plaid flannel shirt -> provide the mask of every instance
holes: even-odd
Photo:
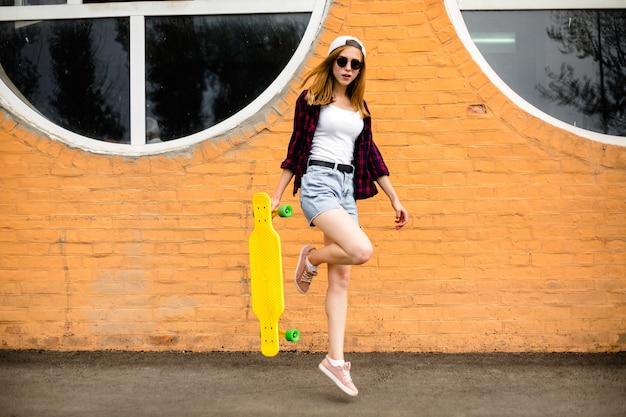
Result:
[[[320,113],[321,106],[317,105],[311,106],[307,104],[306,99],[307,90],[303,90],[296,103],[293,132],[289,144],[286,159],[281,163],[281,168],[288,169],[293,172],[295,176],[293,194],[296,194],[301,185],[301,179],[306,170],[313,139]],[[378,193],[374,180],[385,175],[389,175],[389,171],[378,148],[373,140],[371,125],[371,117],[366,117],[364,121],[364,127],[355,143],[353,162],[355,169],[354,177],[355,191],[355,199],[364,199],[372,197]]]

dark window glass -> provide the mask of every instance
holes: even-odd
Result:
[[[626,10],[601,10],[464,11],[463,16],[474,42],[494,71],[515,91],[526,100],[543,111],[567,123],[589,130],[612,135],[626,136]]]
[[[18,27],[14,22],[0,23],[0,63],[6,75],[0,74],[26,102],[54,123],[76,133],[96,139],[119,142],[130,142],[129,99],[128,18],[112,19],[105,19],[41,21]]]
[[[158,126],[161,140],[171,140],[192,134],[210,127],[230,117],[260,95],[277,77],[293,55],[304,33],[310,17],[309,13],[296,14],[216,16],[146,17],[146,114],[151,125]]]
[[[45,5],[62,4],[66,4],[66,0],[19,0],[16,5],[16,0],[0,0],[0,6],[13,6],[17,5],[22,6],[33,5]]]
[[[146,17],[146,124],[148,141],[176,139],[204,130],[228,118],[257,98],[277,77],[291,58],[301,40],[310,19],[310,13],[214,16]],[[31,22],[0,22],[0,78],[27,104],[54,123],[80,135],[104,141],[130,143],[130,84],[144,80],[131,80],[129,69],[129,18],[58,20]]]

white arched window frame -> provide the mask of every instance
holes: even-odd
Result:
[[[105,142],[88,138],[67,130],[49,121],[21,100],[5,83],[0,80],[0,105],[21,117],[52,138],[91,152],[128,156],[152,155],[185,148],[221,134],[236,127],[257,113],[289,83],[306,56],[319,30],[326,8],[326,0],[227,0],[160,1],[120,2],[82,4],[82,0],[67,0],[67,4],[41,5],[23,5],[23,0],[16,0],[16,6],[5,6],[0,8],[0,21],[20,21],[24,22],[60,19],[87,19],[117,17],[129,17],[130,31],[130,145]],[[180,139],[150,145],[146,144],[145,67],[145,17],[150,16],[219,15],[279,13],[312,13],[301,42],[289,62],[274,82],[259,96],[244,108],[229,118],[207,129]]]
[[[521,108],[532,115],[562,129],[592,140],[608,144],[626,146],[626,141],[624,137],[602,134],[577,127],[564,122],[538,109],[520,96],[506,84],[490,66],[472,40],[471,36],[462,16],[462,11],[533,10],[586,9],[621,9],[626,8],[626,0],[509,0],[505,1],[497,0],[444,0],[448,14],[455,27],[460,38],[468,51],[484,72],[496,86]]]

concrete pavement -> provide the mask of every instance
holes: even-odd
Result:
[[[626,417],[626,352],[611,354],[455,354],[363,353],[346,355],[353,365],[352,376],[361,393],[355,399],[342,393],[317,368],[323,354],[281,352],[276,358],[266,358],[257,353],[199,353],[51,352],[0,350],[0,417],[79,417],[118,416],[122,417],[253,416],[343,416],[506,417],[510,416],[531,417]]]

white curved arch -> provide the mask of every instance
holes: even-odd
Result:
[[[180,139],[152,144],[145,144],[145,110],[144,85],[136,86],[131,85],[131,144],[110,143],[89,138],[67,130],[51,122],[22,100],[0,79],[0,106],[5,108],[48,136],[74,147],[95,153],[128,156],[151,155],[184,149],[235,128],[254,116],[289,84],[301,64],[304,60],[317,36],[324,16],[327,11],[326,0],[265,0],[261,2],[254,0],[204,0],[200,1],[170,1],[105,3],[38,6],[2,7],[2,21],[25,21],[75,18],[114,17],[128,16],[131,20],[131,55],[143,57],[143,22],[146,16],[162,15],[166,16],[179,15],[275,13],[311,12],[311,18],[299,45],[288,63],[271,85],[258,97],[237,113],[225,120],[207,129]],[[144,72],[144,63],[142,59],[131,66],[131,71],[141,74]],[[140,33],[132,32],[135,27]]]
[[[564,122],[540,110],[520,96],[503,81],[488,63],[472,40],[460,10],[502,10],[578,8],[620,8],[619,1],[613,0],[596,0],[592,1],[586,0],[519,0],[506,3],[488,0],[444,0],[446,9],[460,39],[474,60],[495,86],[517,105],[528,113],[554,126],[588,139],[607,144],[626,146],[626,139],[623,137],[599,133],[580,128]]]

